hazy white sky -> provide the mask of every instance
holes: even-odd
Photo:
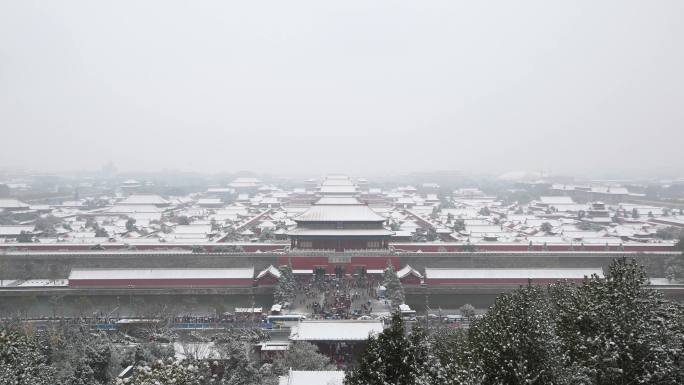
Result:
[[[684,173],[684,1],[396,1],[56,1],[0,0],[0,168],[29,168],[48,171],[95,169],[111,159],[120,170],[156,170],[164,168],[212,172],[225,171],[386,173],[438,169],[497,172],[520,169],[578,173],[596,169],[613,171],[665,169]]]

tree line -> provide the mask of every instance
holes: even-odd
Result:
[[[439,327],[427,329],[417,322],[409,332],[398,314],[394,316],[390,327],[376,337],[370,338],[357,367],[348,372],[345,385],[426,385],[430,384],[479,385],[557,384],[561,385],[684,384],[684,309],[682,305],[665,300],[660,292],[649,289],[645,270],[635,262],[621,259],[612,264],[605,280],[595,276],[578,285],[562,282],[544,287],[528,285],[498,297],[489,311],[466,330]]]

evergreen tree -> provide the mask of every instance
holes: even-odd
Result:
[[[294,298],[296,290],[296,285],[294,277],[291,266],[289,265],[284,265],[279,268],[281,275],[276,286],[274,293],[274,302],[282,304],[286,302],[291,302]]]
[[[108,238],[109,236],[106,230],[98,226],[95,231],[95,236],[98,237],[103,237]]]
[[[127,230],[127,231],[131,232],[136,230],[135,224],[136,222],[137,221],[133,218],[129,218],[126,222],[125,226]]]
[[[394,314],[390,327],[386,329],[376,337],[372,336],[368,339],[367,345],[360,357],[358,366],[349,372],[345,379],[345,385],[417,385],[416,380],[422,375],[415,362],[416,355],[413,349],[411,341],[405,336],[405,328],[400,315]]]
[[[321,370],[335,370],[335,365],[332,364],[330,358],[320,353],[315,345],[307,342],[299,341],[291,344],[288,349],[282,357],[274,360],[274,369],[278,374],[282,375],[286,374],[288,370],[306,370],[310,371]]]
[[[0,333],[0,384],[20,384],[43,385],[50,385],[54,384],[55,370],[50,366],[49,357],[49,344],[44,339],[34,335],[28,335],[17,330],[13,329],[3,329]]]
[[[465,304],[459,308],[460,311],[464,318],[465,318],[470,321],[474,318],[475,314],[475,309],[472,305],[468,304]]]
[[[648,282],[644,269],[634,261],[629,262],[624,259],[613,261],[606,279],[588,278],[583,285],[577,287],[566,284],[555,284],[551,290],[557,313],[557,331],[569,355],[569,359],[585,369],[591,379],[591,383],[597,385],[620,384],[684,384],[684,313],[681,305],[664,301],[660,293],[647,287]]]
[[[409,336],[410,348],[410,363],[413,367],[413,382],[417,385],[447,384],[448,375],[442,367],[440,361],[436,355],[429,337],[425,328],[419,323],[415,323]]]
[[[29,232],[27,232],[22,230],[16,239],[18,243],[28,243],[33,242],[33,235]]]
[[[468,343],[472,350],[473,358],[478,365],[477,371],[482,376],[482,384],[540,384],[566,384],[569,372],[565,369],[561,343],[556,335],[554,321],[544,291],[540,288],[529,285],[513,292],[499,297],[486,315],[471,326],[468,337]]]
[[[474,363],[468,342],[466,330],[448,327],[443,324],[439,324],[431,329],[430,343],[435,360],[438,363],[440,372],[444,378],[440,378],[441,382],[434,382],[444,385],[478,385],[482,384],[480,371],[476,370],[476,364]]]
[[[264,382],[265,377],[273,375],[272,373],[264,373],[257,365],[250,353],[252,342],[247,339],[240,338],[240,339],[235,338],[227,341],[222,347],[225,364],[222,385],[260,385]]]
[[[388,260],[387,265],[384,271],[383,280],[383,285],[386,289],[386,297],[390,300],[392,308],[397,311],[399,305],[404,304],[405,298],[403,286],[400,281],[392,265],[391,260]]]
[[[140,365],[135,368],[134,374],[131,378],[125,379],[117,379],[116,385],[154,385],[171,384],[198,385],[219,384],[218,379],[213,375],[209,364],[200,362],[195,363],[184,361],[175,361],[170,359],[156,361],[149,366],[145,365]],[[249,385],[257,385],[255,383]]]

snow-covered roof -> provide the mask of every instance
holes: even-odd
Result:
[[[542,196],[539,200],[541,203],[549,205],[556,205],[575,204],[571,197],[561,196]]]
[[[154,195],[150,194],[151,195],[131,195],[119,203],[122,205],[164,205],[169,204],[169,201],[165,199],[158,195]]]
[[[179,225],[175,226],[174,230],[174,234],[186,234],[201,235],[205,236],[208,234],[212,233],[212,225],[196,225],[192,224],[190,225]]]
[[[141,205],[117,205],[113,206],[107,210],[108,213],[113,214],[126,214],[126,215],[134,213],[148,213],[161,214],[164,210],[153,205],[139,204]]]
[[[21,232],[32,233],[35,228],[33,225],[0,225],[0,236],[17,236],[21,234]]]
[[[391,231],[383,228],[379,229],[316,229],[296,228],[287,232],[288,235],[301,236],[390,236],[395,234]]]
[[[229,185],[229,186],[234,187],[255,187],[259,184],[259,179],[251,177],[239,177],[232,181]]]
[[[399,231],[394,231],[394,233],[392,236],[396,238],[401,237],[408,237],[412,236],[413,232],[412,230],[397,230]]]
[[[454,269],[448,268],[425,268],[425,274],[428,279],[528,279],[581,279],[585,277],[589,277],[595,274],[601,278],[604,277],[602,268],[492,268],[483,269],[477,268]]]
[[[475,234],[492,234],[501,233],[506,231],[502,229],[500,225],[466,225],[466,233]]]
[[[293,269],[293,274],[313,274],[313,270],[311,269]]]
[[[333,222],[342,221],[355,221],[362,222],[367,221],[380,222],[385,220],[385,218],[376,213],[366,205],[325,205],[321,204],[312,206],[304,213],[294,218],[295,221]]]
[[[403,278],[410,274],[412,274],[420,278],[422,278],[422,274],[418,271],[413,268],[409,265],[406,265],[401,269],[396,272],[398,278]]]
[[[320,187],[320,192],[324,194],[338,194],[336,193],[343,194],[354,193],[357,191],[355,186],[351,185],[350,186],[344,185],[324,185]]]
[[[262,221],[257,227],[261,229],[272,229],[276,228],[276,226],[273,222],[269,221]]]
[[[351,186],[354,184],[348,176],[341,175],[337,176],[332,175],[334,176],[327,176],[320,185],[325,186]]]
[[[15,199],[0,199],[0,208],[7,209],[25,209],[30,207],[30,205]]]
[[[270,274],[277,278],[280,278],[281,274],[281,272],[276,268],[272,265],[270,265],[270,266],[258,273],[257,278],[258,279],[262,278],[268,274]]]
[[[318,205],[358,205],[362,204],[357,198],[353,197],[343,197],[331,196],[327,196],[319,199],[315,204]]]
[[[369,336],[378,334],[383,331],[383,325],[381,321],[361,321],[356,320],[352,321],[307,321],[301,322],[291,328],[290,339],[295,341],[299,340],[304,341],[359,341],[366,340]]]
[[[234,193],[234,189],[225,187],[214,187],[212,188],[208,188],[207,191],[209,193]]]
[[[69,278],[70,280],[87,279],[101,279],[105,280],[118,279],[215,279],[238,278],[253,278],[254,274],[254,267],[247,268],[213,269],[199,269],[185,268],[165,269],[161,268],[147,269],[110,269],[106,268],[102,269],[72,269]]]
[[[591,186],[591,192],[604,194],[625,195],[629,194],[629,192],[626,188],[622,187],[610,186]]]
[[[344,383],[345,373],[344,371],[291,371],[285,376],[281,376],[279,379],[279,385],[341,385]]]
[[[223,201],[219,198],[201,198],[203,199],[199,199],[197,203],[200,205],[219,205],[223,204]]]

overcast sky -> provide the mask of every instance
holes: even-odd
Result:
[[[579,174],[598,169],[612,172],[662,170],[684,173],[684,1],[396,1],[56,1],[0,0],[0,169],[25,168],[46,171],[97,169],[111,159],[121,171],[173,169],[210,172],[246,170],[276,173],[290,172],[372,174],[445,169],[495,173],[522,169]]]

